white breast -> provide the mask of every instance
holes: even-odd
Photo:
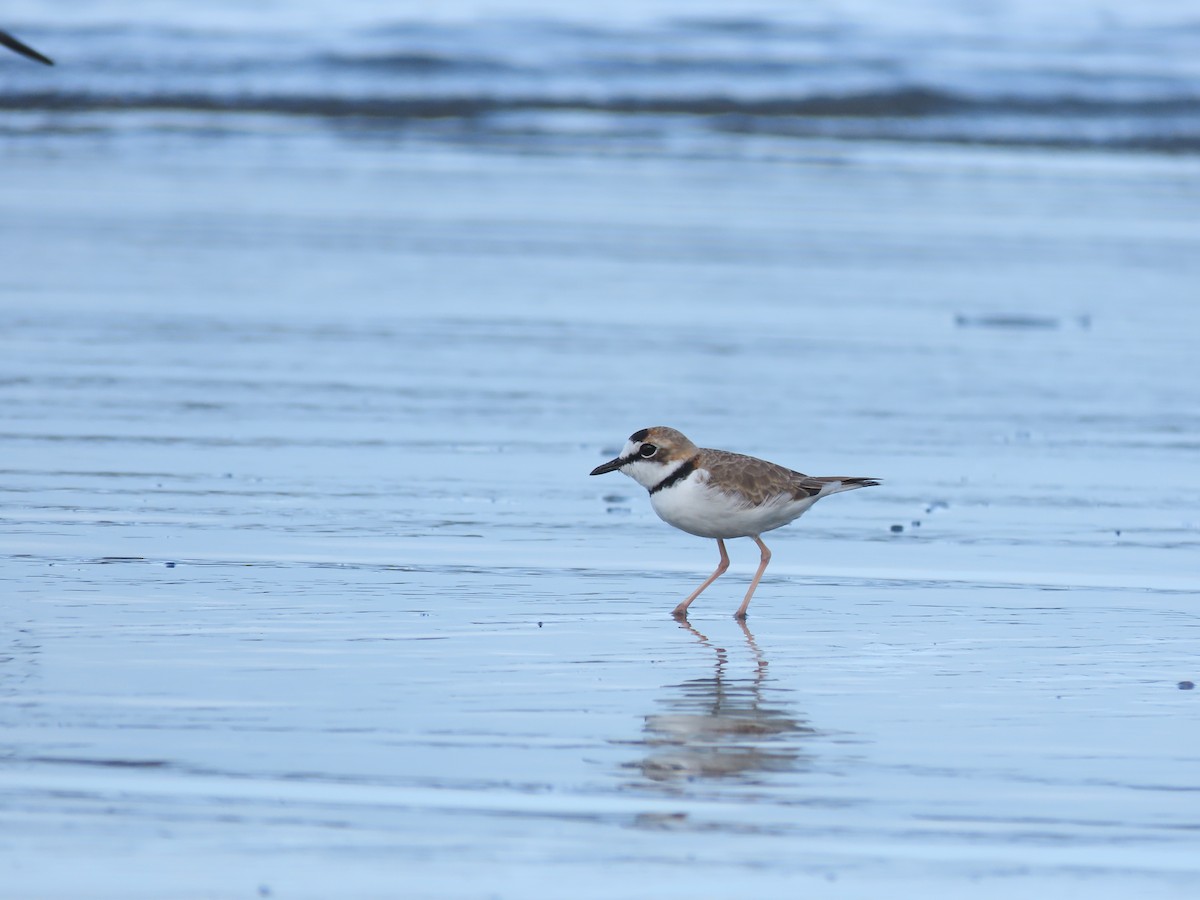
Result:
[[[775,529],[798,518],[817,499],[808,497],[797,500],[786,494],[761,506],[747,506],[737,495],[720,492],[709,483],[709,472],[700,469],[670,487],[651,494],[652,506],[659,517],[676,528],[701,537],[716,538],[747,537]]]

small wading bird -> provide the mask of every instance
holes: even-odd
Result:
[[[15,52],[32,60],[48,65],[54,65],[52,60],[17,39],[7,32],[0,30],[0,45],[6,47]]]
[[[661,426],[640,430],[631,435],[618,457],[593,469],[592,476],[619,470],[649,490],[652,507],[662,520],[688,533],[717,540],[721,559],[714,573],[672,611],[674,616],[685,619],[689,605],[729,567],[724,539],[750,536],[761,550],[761,562],[735,618],[744,619],[753,594],[772,556],[759,535],[794,521],[820,499],[831,494],[880,484],[879,479],[858,477],[812,477],[757,458],[721,450],[699,448],[677,430]]]

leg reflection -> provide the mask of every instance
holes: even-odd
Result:
[[[646,717],[643,738],[637,742],[645,751],[644,758],[626,765],[638,769],[645,778],[657,783],[681,783],[700,779],[733,778],[752,779],[756,773],[787,771],[805,767],[810,757],[803,742],[817,732],[786,705],[787,690],[771,683],[766,659],[744,621],[739,624],[754,664],[750,675],[732,674],[738,667],[727,650],[715,644],[686,620],[681,620],[679,625],[713,655],[713,675],[667,686],[660,704],[663,709]]]

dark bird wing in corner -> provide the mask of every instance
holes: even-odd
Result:
[[[0,44],[21,55],[38,62],[48,65],[54,65],[52,60],[17,39],[7,32],[0,30]]]

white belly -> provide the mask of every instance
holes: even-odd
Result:
[[[779,499],[758,507],[746,506],[737,496],[723,493],[710,487],[699,471],[672,486],[650,495],[652,506],[660,518],[675,527],[694,535],[710,538],[731,538],[758,535],[782,526],[799,517],[817,499],[811,497],[797,500],[785,495]]]

